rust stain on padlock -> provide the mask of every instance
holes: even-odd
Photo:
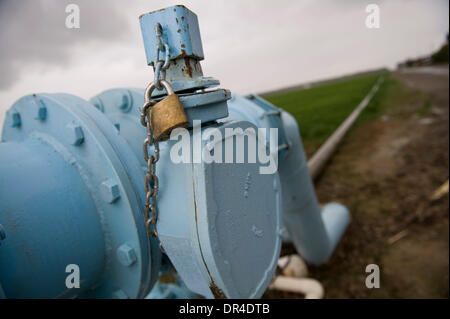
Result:
[[[148,111],[153,113],[151,113],[151,122],[154,136],[157,141],[164,141],[169,139],[171,131],[176,128],[181,127],[187,127],[189,122],[178,96],[174,94],[171,94],[156,104]]]

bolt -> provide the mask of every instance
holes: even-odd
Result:
[[[122,95],[122,102],[120,106],[119,107],[122,112],[126,113],[130,111],[132,107],[133,102],[131,94],[129,91],[125,91],[127,92]]]
[[[42,106],[40,106],[38,110],[38,114],[36,119],[43,120],[45,120],[47,115],[47,111],[46,107]]]
[[[123,266],[127,266],[128,267],[135,263],[137,259],[135,251],[133,248],[126,244],[122,244],[117,250],[117,257],[119,261]]]
[[[38,106],[37,114],[35,119],[40,120],[45,120],[47,116],[47,109],[43,101],[39,99],[36,102]]]
[[[20,113],[16,111],[12,111],[10,114],[11,120],[11,127],[17,127],[21,126],[21,120]]]
[[[91,103],[99,110],[102,112],[104,112],[104,106],[102,101],[99,97],[95,97],[91,99]]]
[[[73,145],[78,146],[82,144],[84,140],[84,136],[83,131],[81,126],[73,123],[70,123],[66,126],[67,130],[67,135],[69,143]]]
[[[111,203],[115,202],[119,197],[120,199],[120,192],[119,185],[114,181],[110,179],[103,182],[102,183],[100,188],[101,194],[103,198],[106,202]]]
[[[129,100],[127,96],[125,95],[123,95],[122,98],[122,104],[120,105],[120,109],[123,110],[127,109],[129,102]]]

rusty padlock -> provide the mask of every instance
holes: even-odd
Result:
[[[172,130],[178,127],[187,127],[189,122],[180,100],[169,83],[164,80],[160,80],[160,82],[167,92],[168,96],[149,108],[147,112],[151,112],[151,122],[154,138],[158,141],[164,141],[169,139]],[[156,86],[154,82],[145,90],[145,97],[146,101],[151,101],[151,95]]]

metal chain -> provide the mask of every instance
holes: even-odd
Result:
[[[156,223],[158,218],[157,205],[157,197],[159,189],[159,180],[156,174],[156,164],[160,159],[159,142],[154,138],[151,117],[152,115],[151,108],[157,103],[151,99],[151,93],[155,87],[158,89],[162,89],[161,80],[165,80],[166,70],[169,66],[170,56],[169,52],[170,48],[167,44],[162,42],[162,27],[158,22],[155,26],[156,38],[158,43],[157,48],[155,68],[155,80],[147,88],[145,96],[145,101],[141,111],[141,124],[147,128],[147,138],[144,140],[143,149],[144,158],[147,164],[147,167],[144,186],[146,195],[145,200],[145,224],[148,234],[152,237],[157,237]],[[159,52],[165,49],[165,60],[159,60]],[[154,155],[149,155],[149,147],[154,146]]]
[[[155,69],[154,82],[158,90],[161,90],[162,88],[160,80],[165,80],[166,70],[169,66],[170,58],[170,48],[168,44],[162,41],[162,27],[160,23],[155,23],[155,31],[157,42],[158,42],[157,47],[156,56]],[[164,60],[159,60],[159,53],[165,50],[165,56]]]
[[[141,124],[147,128],[147,138],[144,140],[143,149],[144,158],[147,164],[147,168],[144,187],[146,196],[145,199],[145,223],[147,231],[151,237],[157,237],[156,225],[158,216],[156,204],[156,199],[159,189],[159,180],[156,174],[156,164],[159,159],[159,143],[154,137],[151,122],[151,107],[157,103],[150,99],[146,99],[141,111]],[[154,145],[154,155],[149,155],[149,147]]]
[[[147,164],[147,171],[145,175],[145,181],[144,185],[145,193],[145,227],[148,233],[152,237],[158,237],[158,233],[156,230],[156,223],[158,220],[158,212],[156,204],[156,199],[159,189],[159,180],[156,174],[156,164],[159,160],[159,144],[153,135],[152,120],[152,113],[151,108],[157,103],[151,98],[151,94],[154,88],[162,89],[161,80],[165,81],[166,75],[166,70],[169,66],[170,56],[169,52],[170,48],[167,43],[163,43],[161,38],[162,34],[162,27],[158,22],[155,26],[156,39],[158,42],[156,54],[155,71],[155,81],[148,86],[145,93],[145,101],[141,111],[141,124],[147,128],[147,137],[144,141],[143,150],[145,160]],[[159,59],[159,52],[165,49],[166,55],[164,61]],[[154,146],[154,155],[149,155],[149,147]]]

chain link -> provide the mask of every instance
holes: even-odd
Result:
[[[154,82],[157,89],[161,91],[162,87],[160,81],[161,80],[165,80],[166,70],[169,66],[170,58],[170,48],[168,44],[162,41],[162,27],[160,23],[155,23],[155,30],[156,38],[158,43],[157,45],[156,56],[155,69]],[[159,60],[159,53],[165,51],[165,56],[164,60]]]

